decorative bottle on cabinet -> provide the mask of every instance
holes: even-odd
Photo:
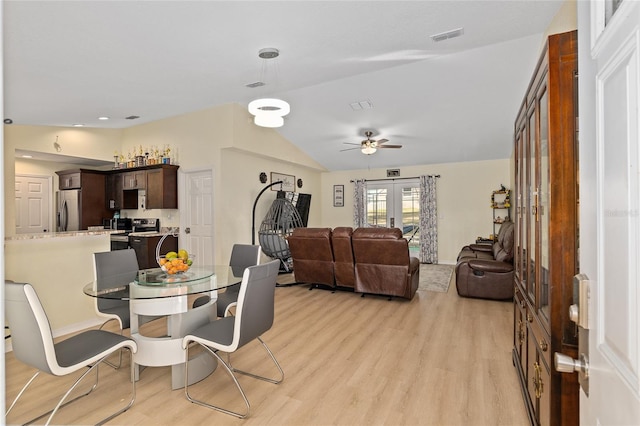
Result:
[[[577,359],[577,337],[575,328],[569,317],[569,307],[572,303],[572,278],[577,272],[577,193],[578,158],[576,130],[577,112],[577,31],[549,36],[517,117],[514,132],[515,156],[515,248],[514,337],[513,362],[518,374],[531,425],[579,425],[579,387],[576,375],[562,374],[554,370],[553,358],[556,351]]]

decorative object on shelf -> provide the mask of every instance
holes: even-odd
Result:
[[[248,106],[248,110],[254,117],[254,123],[259,126],[263,127],[274,128],[281,127],[284,123],[283,117],[290,113],[290,105],[284,100],[273,98],[262,98],[251,101]],[[279,50],[275,48],[264,48],[259,51],[258,56],[263,60],[261,70],[259,81],[246,85],[252,88],[264,86],[266,84],[264,81],[267,68],[267,64],[271,59],[274,64],[274,80],[277,84],[277,61],[276,59],[279,55]]]
[[[493,211],[493,235],[497,235],[501,225],[506,221],[509,220],[511,203],[510,202],[510,190],[501,185],[501,189],[493,191],[491,197],[491,207]],[[504,218],[501,217],[497,211],[503,209],[508,210]]]
[[[265,172],[261,172],[259,176],[259,179],[262,184],[266,183],[268,179],[267,174]]]
[[[344,185],[334,185],[333,188],[333,206],[336,207],[344,207]]]
[[[272,187],[271,190],[276,191],[280,190],[282,191],[295,192],[295,176],[273,172],[271,172],[271,182],[275,182],[280,181],[281,183],[281,188],[276,188]]]
[[[297,178],[297,186],[298,188],[302,188],[303,186],[303,181],[300,177],[298,180]]]
[[[171,155],[173,149],[168,145],[164,145],[163,149],[153,145],[145,147],[140,145],[128,151],[126,156],[122,153],[114,152],[114,165],[113,169],[124,169],[138,167],[142,167],[150,165],[163,164],[177,164],[176,155],[177,154]]]

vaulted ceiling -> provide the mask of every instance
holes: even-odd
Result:
[[[278,97],[290,102],[291,110],[279,132],[329,170],[355,169],[504,158],[510,157],[513,122],[542,45],[542,35],[563,1],[451,1],[5,1],[3,13],[4,49],[4,114],[16,124],[66,126],[81,123],[88,127],[122,128],[231,102],[244,104],[258,97]],[[365,129],[404,148],[381,150],[368,157],[358,150],[340,151],[364,139]],[[267,63],[258,57],[259,49],[272,46],[280,50],[280,57]],[[463,27],[461,36],[434,43],[430,36]],[[267,85],[251,89],[245,85],[261,80]],[[365,102],[366,108],[354,110],[350,104]],[[124,119],[132,114],[141,117],[136,120]],[[99,121],[98,116],[110,116],[109,121]]]

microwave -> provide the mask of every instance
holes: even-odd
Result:
[[[103,227],[114,230],[126,230],[130,231],[132,228],[132,220],[129,218],[120,218],[116,219],[103,219]]]

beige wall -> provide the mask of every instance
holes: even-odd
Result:
[[[15,150],[19,149],[50,154],[60,154],[69,156],[108,161],[113,161],[114,151],[120,149],[122,130],[96,129],[72,129],[43,126],[34,126],[4,125],[4,178],[5,236],[15,235],[15,204],[14,197],[15,173],[30,173],[26,170],[39,170],[52,176],[58,176],[49,167],[44,162],[39,165],[35,162],[31,163],[22,159],[16,163]],[[59,170],[79,167],[67,164],[60,164]],[[57,152],[53,145],[57,141],[62,148],[61,152]],[[57,188],[57,179],[54,177],[54,189]],[[20,167],[20,172],[15,168]]]
[[[231,104],[141,125],[123,131],[122,149],[125,153],[137,146],[168,145],[176,152],[181,172],[209,168],[213,169],[214,180],[214,204],[215,262],[227,263],[233,243],[251,243],[251,221],[253,202],[264,186],[259,180],[259,172],[276,172],[295,176],[303,179],[303,188],[298,191],[312,194],[310,219],[320,220],[320,204],[317,192],[320,187],[320,175],[325,169],[307,156],[273,129],[262,128],[254,125],[246,109],[237,104]],[[269,190],[260,199],[256,212],[256,230],[275,197],[275,192]],[[171,219],[165,218],[169,213],[165,211],[160,223],[179,225],[179,213],[172,213]]]
[[[499,189],[501,183],[509,188],[511,163],[509,159],[499,160],[441,164],[407,167],[401,168],[401,177],[415,177],[426,174],[437,174],[441,175],[437,185],[438,221],[438,251],[440,263],[454,263],[461,247],[474,241],[479,236],[487,237],[493,230],[493,213],[489,207],[492,190]],[[321,214],[323,226],[333,227],[340,226],[353,226],[353,185],[350,181],[357,178],[374,179],[386,179],[386,169],[374,169],[372,170],[358,170],[324,173],[322,177],[322,205]],[[333,207],[332,191],[334,185],[345,185],[345,207]]]

